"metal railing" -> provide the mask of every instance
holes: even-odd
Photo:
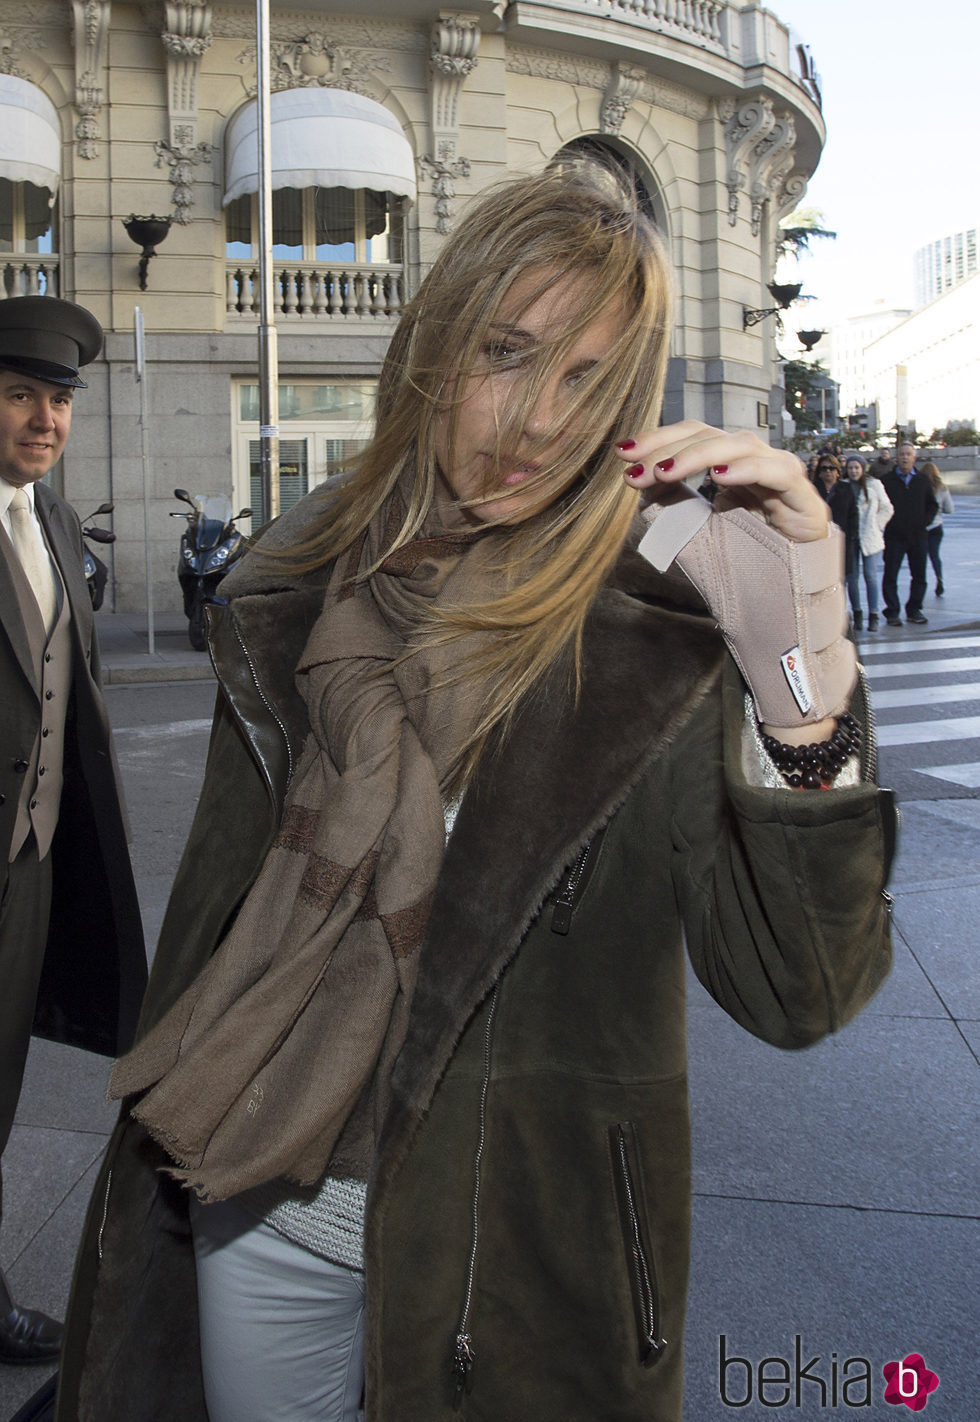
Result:
[[[274,271],[274,289],[276,317],[315,320],[397,318],[404,303],[404,268],[400,265],[352,265],[305,263],[283,265],[276,263]],[[226,311],[229,316],[244,315],[253,317],[259,312],[260,300],[258,265],[229,262],[226,267]]]

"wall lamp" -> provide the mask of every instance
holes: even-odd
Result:
[[[797,337],[801,344],[807,352],[811,352],[815,346],[826,333],[824,330],[805,330],[796,332]]]
[[[773,282],[768,284],[767,288],[776,303],[773,307],[761,309],[752,309],[743,307],[743,330],[747,329],[771,315],[777,315],[788,307],[799,298],[802,290],[802,283],[796,284],[781,284]]]
[[[170,229],[172,221],[172,216],[159,217],[154,215],[142,216],[131,215],[128,219],[124,219],[124,226],[130,239],[142,249],[139,265],[139,286],[141,291],[147,290],[147,269],[150,258],[156,255],[156,246],[165,239]]]

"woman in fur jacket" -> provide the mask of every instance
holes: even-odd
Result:
[[[163,930],[136,1048],[115,1067],[112,1091],[126,1099],[95,1198],[76,1275],[58,1402],[61,1421],[322,1422],[504,1422],[679,1422],[690,1203],[683,943],[704,986],[743,1027],[782,1048],[802,1048],[851,1018],[885,977],[890,953],[884,897],[892,833],[891,802],[876,786],[874,753],[843,604],[841,538],[796,456],[695,422],[657,427],[671,332],[668,264],[651,222],[598,176],[552,172],[495,187],[457,228],[399,324],[381,378],[376,436],[347,477],[327,484],[277,522],[227,580],[209,635],[220,688],[203,794]],[[686,487],[709,470],[719,491],[713,507]]]

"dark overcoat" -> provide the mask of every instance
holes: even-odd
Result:
[[[690,1196],[682,935],[700,980],[737,1022],[781,1048],[803,1048],[849,1019],[885,977],[891,955],[884,898],[893,812],[868,763],[862,785],[823,794],[752,788],[741,773],[742,686],[711,619],[672,603],[674,585],[629,553],[587,620],[582,694],[574,704],[565,676],[551,678],[522,708],[506,740],[483,758],[450,838],[421,957],[418,986],[367,1203],[366,1422],[676,1422],[680,1415]],[[260,572],[249,559],[225,583],[231,603],[211,620],[211,649],[220,685],[204,789],[162,934],[143,1021],[158,1021],[224,935],[271,842],[307,724],[292,674],[323,591],[310,580]],[[164,1156],[124,1110],[93,1200],[73,1291],[58,1413],[62,1422],[205,1422],[197,1348],[193,1265],[183,1192],[159,1170]],[[458,1334],[467,1335],[474,1362],[456,1414],[453,1362]],[[303,506],[285,521],[285,537],[299,533]]]
[[[45,485],[35,485],[36,509],[63,580],[71,611],[72,683],[65,730],[64,779],[57,830],[52,846],[53,901],[34,1027],[36,1034],[113,1057],[132,1042],[146,980],[146,962],[141,923],[101,683],[93,614],[84,574],[80,521],[72,508]],[[23,774],[18,768],[28,761],[41,723],[41,705],[27,635],[6,561],[0,558],[0,846],[0,875],[5,877]]]

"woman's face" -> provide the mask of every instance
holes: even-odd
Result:
[[[859,481],[862,477],[864,471],[860,461],[851,459],[847,461],[846,468],[846,474],[849,479],[853,481]]]
[[[827,489],[831,488],[838,478],[838,472],[834,465],[822,458],[817,465],[817,475]]]
[[[499,491],[499,496],[463,510],[468,521],[518,524],[551,504],[564,488],[538,485],[530,489],[521,488],[540,470],[562,456],[563,448],[562,410],[569,407],[578,380],[611,353],[624,324],[624,309],[620,303],[584,329],[552,369],[529,410],[523,428],[512,439],[512,447],[500,447],[501,432],[507,429],[509,412],[519,405],[536,362],[525,357],[569,323],[584,298],[586,277],[566,277],[532,301],[533,292],[541,287],[541,272],[530,272],[513,283],[492,324],[476,372],[448,393],[460,399],[454,442],[450,449],[451,414],[446,412],[437,418],[435,446],[440,472],[454,500],[466,501]]]

